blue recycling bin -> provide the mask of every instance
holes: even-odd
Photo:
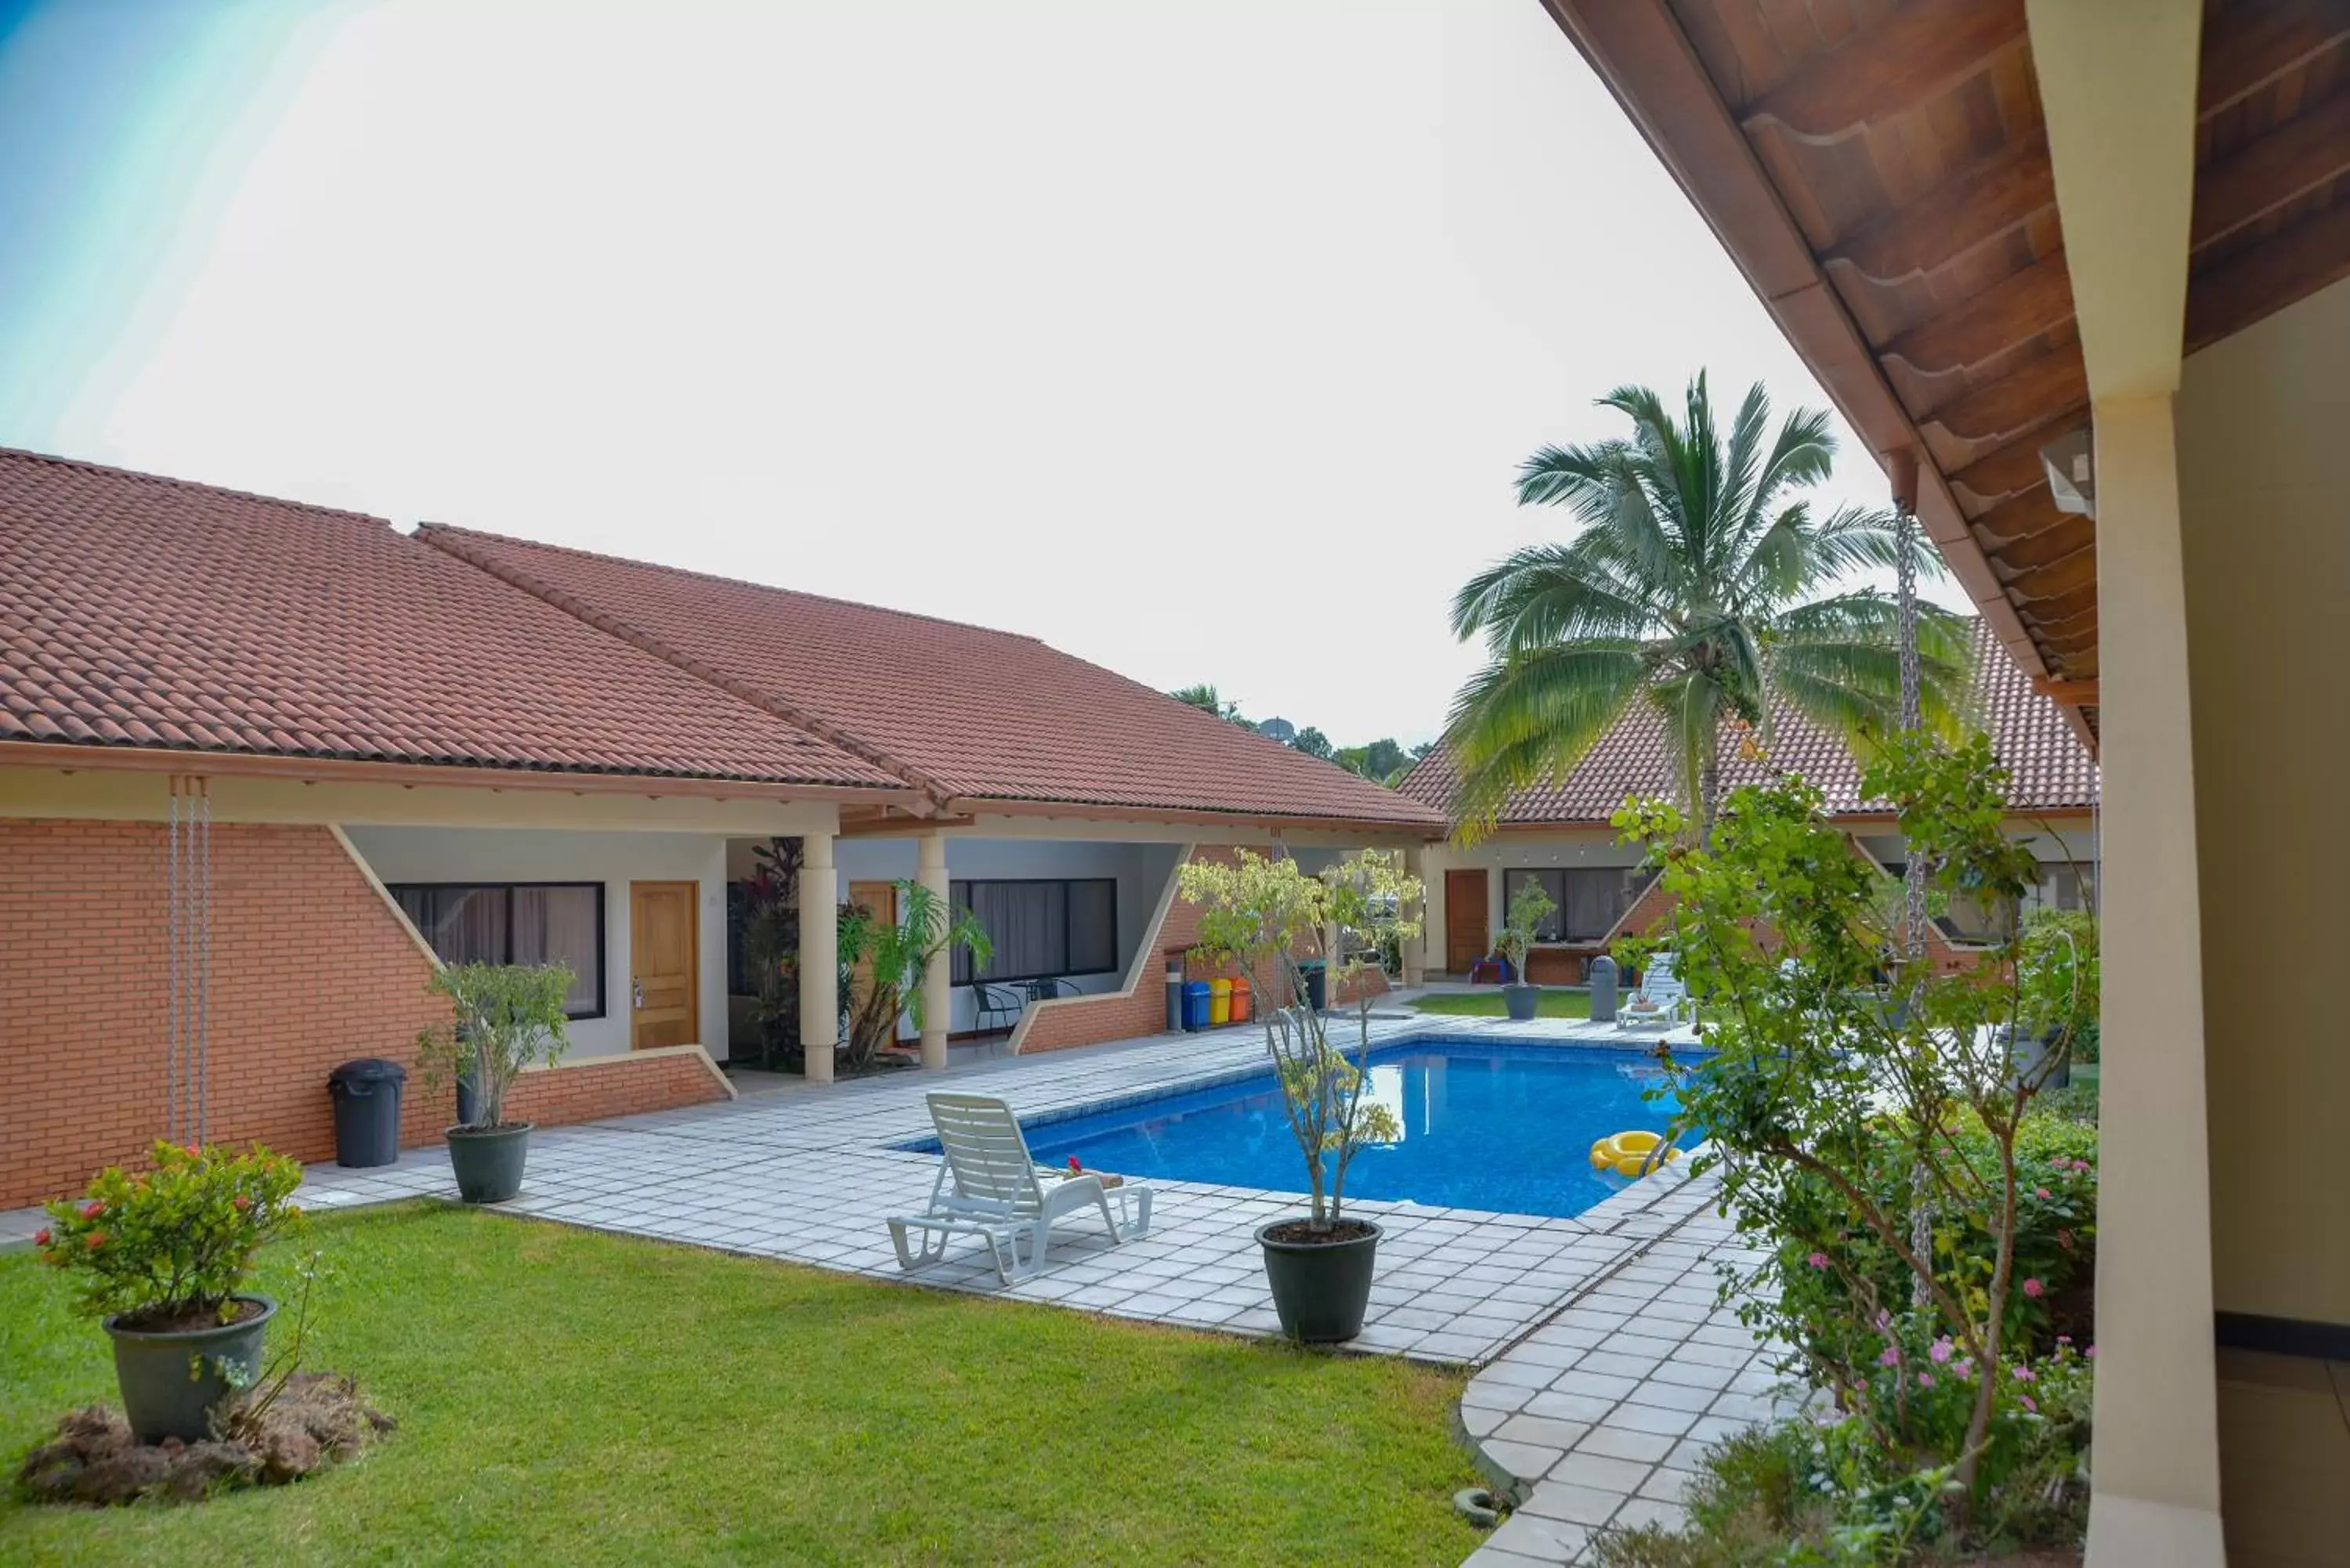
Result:
[[[1209,1028],[1211,989],[1207,981],[1194,981],[1186,983],[1183,989],[1183,1026],[1187,1031],[1198,1032]]]

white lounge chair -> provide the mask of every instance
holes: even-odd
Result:
[[[1618,1010],[1617,1027],[1621,1030],[1663,1023],[1668,1024],[1693,1018],[1693,1009],[1686,984],[1677,976],[1675,954],[1661,951],[1651,957],[1639,984]]]
[[[950,1236],[959,1232],[977,1234],[986,1241],[996,1270],[1006,1285],[1034,1277],[1043,1263],[1052,1225],[1056,1219],[1088,1209],[1097,1210],[1115,1244],[1139,1238],[1148,1231],[1152,1195],[1149,1188],[1130,1181],[1107,1189],[1098,1175],[1061,1176],[1035,1166],[1012,1107],[999,1097],[934,1091],[926,1099],[944,1152],[926,1211],[887,1220],[901,1267],[910,1272],[942,1261]],[[922,1231],[919,1247],[910,1247],[909,1231]]]

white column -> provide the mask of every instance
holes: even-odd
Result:
[[[2147,1568],[2221,1563],[2199,888],[2187,639],[2172,401],[2168,395],[2098,401],[2094,409],[2098,514],[2103,1009],[2097,1301],[2096,1453],[2087,1563],[2094,1568]]]
[[[810,1083],[832,1083],[838,1033],[837,896],[833,835],[810,832],[803,836],[804,856],[799,880],[799,977],[800,1037],[806,1058],[805,1075]]]
[[[1428,929],[1429,902],[1425,890],[1428,875],[1428,857],[1424,846],[1417,844],[1406,846],[1403,864],[1406,874],[1422,884],[1423,894],[1407,912],[1407,917],[1419,919],[1422,928],[1419,936],[1400,944],[1402,971],[1401,983],[1407,987],[1417,987],[1423,983],[1425,971],[1425,956],[1430,935]]]
[[[920,1043],[920,1061],[924,1070],[940,1071],[947,1066],[951,1000],[950,955],[943,949],[928,963],[920,985],[922,1021]],[[951,915],[945,836],[941,831],[924,832],[917,841],[917,881],[931,892],[949,919]]]

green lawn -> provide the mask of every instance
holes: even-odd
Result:
[[[1464,992],[1437,993],[1418,998],[1409,1004],[1419,1012],[1449,1016],[1504,1017],[1506,1013],[1503,997],[1499,986]],[[1539,994],[1537,1016],[1545,1018],[1588,1019],[1591,1002],[1587,992],[1543,988]]]
[[[329,1259],[310,1364],[350,1372],[402,1425],[382,1446],[326,1478],[190,1506],[90,1511],[30,1507],[0,1491],[0,1561],[53,1563],[1457,1563],[1481,1538],[1450,1511],[1451,1492],[1476,1480],[1450,1428],[1460,1378],[1388,1358],[1336,1356],[826,1274],[820,1272],[432,1206],[323,1219],[312,1234]],[[65,1312],[63,1281],[21,1252],[0,1261],[0,1459],[13,1469],[67,1407],[116,1397],[103,1334]],[[284,1291],[290,1257],[266,1261],[261,1288]]]

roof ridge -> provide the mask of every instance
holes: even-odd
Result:
[[[0,444],[0,459],[21,459],[36,462],[237,499],[375,524],[397,532],[390,519],[374,514],[114,465]]]
[[[616,638],[733,697],[781,719],[898,777],[943,806],[954,794],[922,771],[827,719],[725,674],[620,617],[604,612],[539,577],[469,546],[472,537],[502,538],[438,524],[420,527],[416,536],[431,547],[554,607],[601,632]]]
[[[693,579],[773,593],[865,612],[971,630],[1052,648],[1035,635],[880,605],[654,561],[444,523],[422,522],[418,525],[418,535],[449,535],[509,544],[617,566],[651,569]]]

